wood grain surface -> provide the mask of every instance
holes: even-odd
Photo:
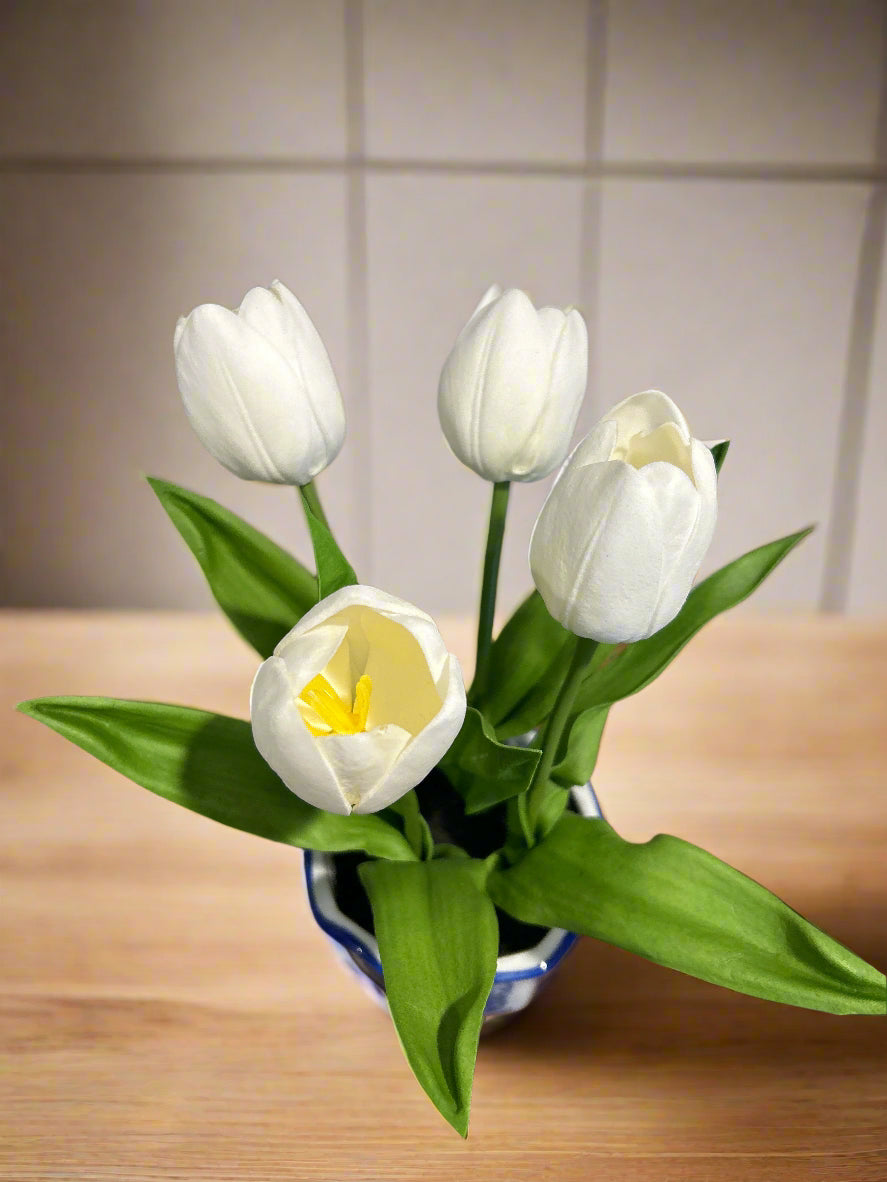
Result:
[[[0,616],[2,652],[0,887],[0,1178],[175,1181],[592,1179],[596,1182],[773,1182],[815,1180],[882,1182],[887,1178],[887,1020],[840,1018],[771,1005],[706,985],[585,939],[535,1007],[480,1047],[470,1138],[466,1144],[441,1121],[409,1074],[390,1024],[334,962],[303,900],[299,852],[225,829],[149,795],[8,706],[22,697],[75,692],[176,701],[244,716],[256,659],[216,617],[148,614],[8,613]],[[652,688],[613,711],[595,783],[609,818],[623,835],[642,840],[663,829],[699,843],[769,886],[819,925],[880,966],[885,964],[887,796],[887,623],[833,618],[746,615],[713,622]],[[456,652],[470,650],[468,622],[441,624]]]

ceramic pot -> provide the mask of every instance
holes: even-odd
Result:
[[[335,856],[314,851],[304,851],[304,869],[308,899],[315,920],[325,934],[336,957],[378,1004],[387,1009],[378,945],[373,935],[341,911],[336,902],[334,889],[336,869]],[[539,991],[546,984],[578,939],[575,934],[559,928],[551,928],[539,942],[531,948],[499,957],[493,985],[485,1010],[483,1033],[488,1033],[528,1006]],[[603,816],[590,784],[572,789],[573,806],[580,815],[592,818]]]

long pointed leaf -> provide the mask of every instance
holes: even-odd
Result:
[[[124,775],[154,793],[223,824],[285,844],[329,852],[361,850],[378,857],[412,860],[415,856],[401,833],[376,815],[335,816],[306,804],[286,787],[256,751],[249,722],[180,706],[159,703],[73,696],[37,699],[21,703],[17,709],[46,725]]]
[[[693,588],[681,611],[672,622],[649,638],[630,645],[621,653],[615,652],[616,646],[599,646],[590,676],[583,685],[576,702],[575,714],[592,706],[610,704],[642,689],[656,678],[697,632],[715,616],[735,606],[750,595],[776,567],[811,531],[811,527],[752,550],[717,571]]]
[[[811,527],[757,548],[726,565],[694,587],[680,612],[672,622],[649,638],[630,645],[621,654],[615,651],[616,646],[601,646],[597,651],[592,673],[583,685],[576,703],[576,714],[592,705],[610,704],[642,689],[656,678],[697,632],[715,616],[735,606],[750,595],[788,554],[812,531]]]
[[[512,869],[491,874],[487,890],[502,909],[524,922],[562,927],[617,945],[662,965],[752,996],[837,1014],[884,1014],[887,1010],[884,974],[829,937],[765,888],[698,847],[663,834],[642,845],[625,841],[603,820],[589,820],[566,812],[547,836]]]
[[[498,925],[493,905],[483,890],[484,863],[473,859],[461,858],[409,863],[365,862],[358,871],[370,899],[391,1013],[403,1050],[416,1078],[443,1116],[463,1137],[467,1135],[474,1068],[484,1008],[493,983],[498,947]]]
[[[264,657],[269,656],[278,642],[317,601],[317,584],[313,575],[294,557],[236,515],[208,498],[159,478],[149,477],[148,481],[163,507],[200,565],[214,598],[239,633]]]
[[[809,528],[750,551],[714,573],[693,589],[679,614],[671,623],[650,638],[625,646],[600,645],[577,697],[568,727],[569,741],[568,764],[556,771],[560,783],[585,783],[593,773],[607,710],[616,702],[643,689],[661,673],[700,629],[715,616],[733,607],[751,594],[793,548],[811,532]]]

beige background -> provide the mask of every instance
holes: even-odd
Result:
[[[350,434],[343,454],[319,482],[332,520],[360,575],[435,612],[470,610],[475,600],[488,488],[450,456],[436,424],[436,377],[454,336],[489,281],[525,287],[538,302],[579,304],[590,322],[593,364],[583,426],[624,395],[657,384],[682,404],[697,436],[734,439],[722,481],[721,522],[706,570],[751,546],[815,520],[821,528],[756,597],[756,605],[871,610],[887,605],[887,569],[882,524],[887,496],[887,297],[883,296],[887,159],[883,94],[885,5],[875,0],[546,0],[347,0],[5,0],[0,7],[0,195],[3,229],[2,603],[20,605],[201,607],[210,603],[199,573],[139,475],[155,473],[209,494],[308,555],[294,492],[238,482],[202,451],[179,408],[170,345],[176,316],[207,300],[235,306],[248,287],[280,276],[306,304],[328,345],[346,398]],[[546,485],[515,487],[504,561],[502,606],[513,604],[529,585],[525,545]]]

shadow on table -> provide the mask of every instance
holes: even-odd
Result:
[[[638,1067],[710,1059],[715,1055],[721,1066],[741,1068],[791,1063],[815,1065],[817,1071],[837,1070],[842,1065],[872,1061],[883,1067],[887,1050],[887,1023],[880,1017],[838,1016],[768,1002],[704,983],[599,942],[584,938],[544,994],[503,1032],[482,1041],[481,1058],[497,1061],[537,1059],[555,1065],[630,1058]],[[818,907],[811,919],[862,957],[881,967],[885,961],[883,933],[887,928],[887,898],[861,907]]]

